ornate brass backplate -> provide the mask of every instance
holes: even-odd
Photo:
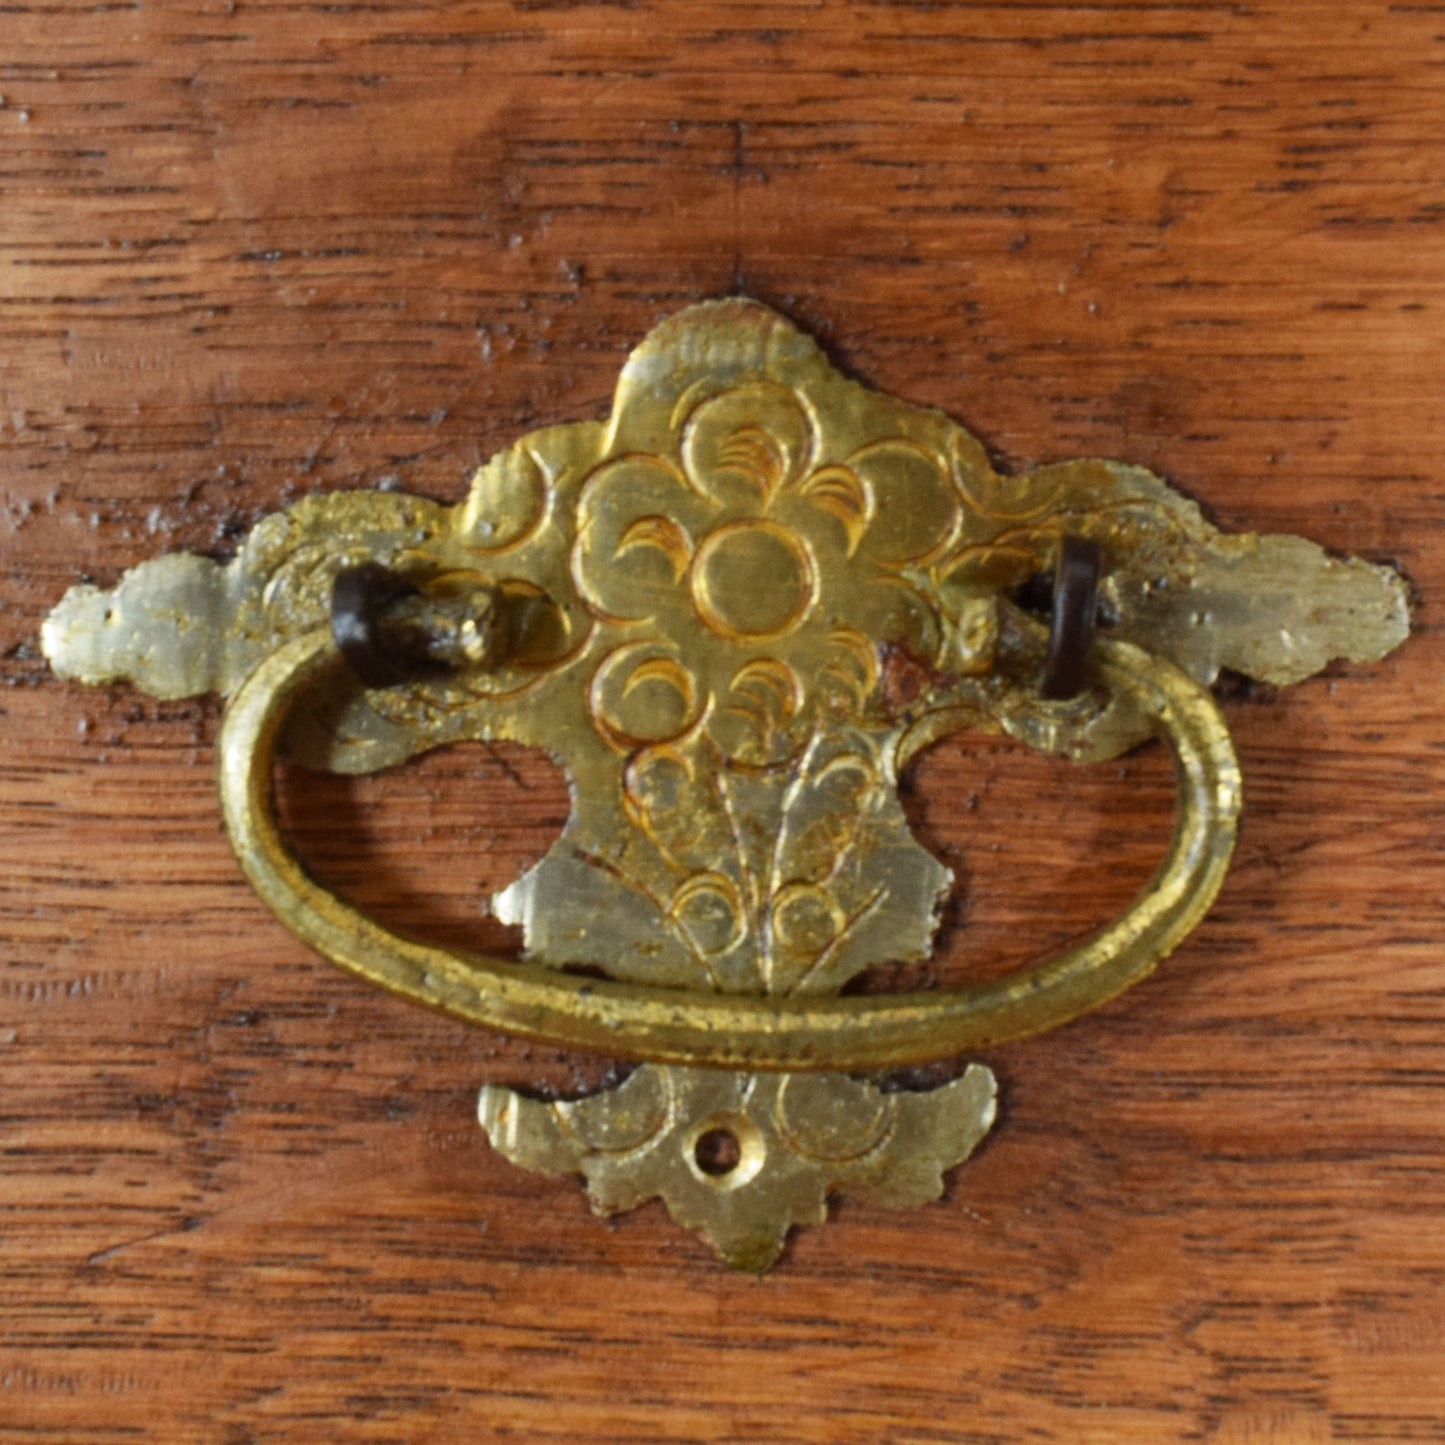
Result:
[[[551,427],[525,437],[481,467],[459,506],[374,491],[313,496],[260,523],[230,563],[177,554],[138,565],[111,591],[74,587],[45,623],[44,647],[59,675],[95,684],[126,678],[162,698],[243,692],[269,659],[325,626],[338,572],[377,561],[441,596],[487,595],[497,643],[469,665],[379,689],[330,673],[287,713],[284,743],[294,758],[339,772],[367,772],[459,739],[508,739],[546,749],[566,766],[574,796],[567,828],[541,862],[491,901],[497,917],[520,926],[528,958],[557,971],[581,965],[667,997],[764,995],[781,1007],[834,996],[873,965],[928,957],[951,874],[912,837],[897,795],[898,774],[921,747],[958,728],[1001,733],[1083,762],[1118,756],[1161,725],[1137,689],[1097,685],[1070,702],[1045,701],[1037,687],[1049,628],[1014,598],[1071,534],[1100,544],[1111,657],[1147,655],[1197,693],[1225,668],[1275,685],[1300,681],[1335,657],[1373,661],[1407,634],[1406,592],[1397,574],[1287,536],[1224,536],[1154,474],[1122,463],[1080,459],[1003,477],[975,438],[940,413],[903,404],[839,375],[812,341],[766,307],[742,299],[698,305],[659,325],[626,361],[609,421]],[[760,1272],[773,1262],[791,1225],[822,1220],[831,1189],[896,1207],[938,1198],[944,1172],[967,1157],[993,1122],[996,1082],[979,1064],[932,1092],[903,1091],[806,1057],[794,1067],[721,1068],[645,1062],[616,1087],[577,1101],[545,1102],[494,1085],[483,1089],[479,1115],[496,1148],[529,1169],[584,1173],[595,1208],[614,1213],[656,1196],[735,1265]],[[401,982],[317,943],[349,967],[466,1017],[492,1017],[454,1003],[424,960]],[[1200,783],[1238,809],[1231,759]],[[654,1058],[693,1057],[660,1044]]]

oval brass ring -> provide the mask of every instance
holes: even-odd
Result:
[[[319,630],[286,644],[259,665],[231,699],[220,737],[220,788],[225,824],[237,858],[259,896],[296,936],[337,965],[376,985],[474,1024],[554,1044],[654,1062],[761,1070],[867,1071],[929,1061],[1051,1028],[1102,1004],[1148,975],[1201,921],[1221,886],[1236,839],[1241,793],[1239,769],[1226,725],[1209,693],[1168,662],[1118,640],[1096,644],[1096,675],[1111,692],[1127,696],[1150,717],[1173,751],[1178,773],[1179,809],[1171,848],[1154,877],[1126,912],[1089,939],[1050,959],[998,981],[952,990],[798,1000],[652,988],[574,976],[537,964],[463,953],[403,939],[379,926],[310,879],[282,839],[274,811],[273,767],[278,734],[296,697],[339,662],[328,630]]]

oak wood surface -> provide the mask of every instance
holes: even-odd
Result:
[[[1441,346],[1445,277],[1445,6],[1379,3],[941,3],[197,0],[13,4],[0,12],[0,1441],[319,1441],[1209,1442],[1445,1441],[1445,790],[1439,605],[1445,570]],[[573,1182],[526,1175],[490,1152],[472,1113],[483,1081],[583,1087],[608,1067],[497,1039],[367,991],[293,943],[246,889],[220,835],[212,772],[217,706],[57,684],[37,652],[38,623],[68,585],[181,545],[224,556],[252,521],[308,490],[386,484],[455,499],[475,462],[538,423],[603,416],[616,367],[653,322],[691,300],[743,290],[781,308],[866,381],[957,415],[1009,466],[1086,453],[1148,463],[1234,528],[1290,531],[1403,567],[1418,591],[1416,635],[1388,661],[1226,703],[1247,774],[1248,817],[1236,867],[1210,920],[1156,978],[1077,1025],[987,1055],[1004,1088],[1000,1125],[937,1206],[898,1215],[844,1201],[761,1282],[730,1274],[655,1205],[605,1224]],[[1016,964],[1110,916],[1148,875],[1168,833],[1172,785],[1158,748],[1088,771],[962,738],[916,765],[915,827],[961,874],[933,979]],[[449,941],[507,942],[478,901],[540,854],[565,817],[566,787],[543,758],[475,747],[359,782],[289,775],[284,804],[312,865],[392,924]]]

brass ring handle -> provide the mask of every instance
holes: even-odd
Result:
[[[1208,692],[1171,664],[1135,646],[1114,640],[1097,643],[1097,675],[1110,690],[1126,695],[1154,719],[1176,760],[1181,800],[1173,842],[1155,877],[1125,913],[1088,940],[1043,963],[997,981],[953,990],[806,1000],[650,988],[573,976],[546,967],[425,945],[393,935],[311,880],[283,842],[273,808],[273,768],[277,736],[298,693],[340,663],[329,631],[319,630],[288,643],[261,663],[232,697],[220,737],[220,791],[226,827],[238,861],[263,901],[298,938],[336,964],[376,985],[474,1024],[563,1046],[658,1062],[765,1070],[865,1071],[933,1060],[1051,1028],[1102,1004],[1146,976],[1198,925],[1220,888],[1235,843],[1241,791],[1239,770],[1226,724]]]

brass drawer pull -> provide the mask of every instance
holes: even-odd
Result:
[[[738,1267],[766,1269],[793,1224],[823,1219],[832,1189],[896,1207],[938,1197],[944,1171],[967,1157],[994,1119],[995,1080],[977,1063],[933,1090],[898,1090],[856,1074],[945,1056],[1060,1025],[1142,979],[1197,925],[1218,891],[1234,845],[1241,783],[1227,728],[1208,689],[1222,668],[1280,685],[1305,679],[1335,657],[1374,660],[1408,631],[1404,584],[1396,574],[1289,537],[1228,536],[1142,467],[1085,458],[1001,476],[976,438],[944,416],[871,391],[836,372],[813,342],[765,306],[735,299],[691,308],[654,329],[623,367],[610,418],[534,431],[478,469],[458,505],[380,491],[311,496],[259,524],[229,564],[181,554],[140,564],[111,589],[73,587],[45,624],[43,644],[58,674],[92,683],[127,678],[165,698],[216,690],[229,698],[220,744],[222,806],[235,853],[262,899],[306,943],[361,977],[472,1023],[645,1061],[622,1084],[581,1100],[548,1103],[488,1084],[478,1112],[497,1149],[530,1168],[584,1174],[596,1208],[616,1212],[656,1195]],[[1164,864],[1130,909],[1092,938],[1011,978],[937,993],[847,996],[843,988],[875,964],[928,957],[951,874],[912,837],[896,785],[918,751],[958,730],[990,731],[1080,762],[1109,759],[1157,734],[1174,750],[1179,780],[1178,827]],[[371,772],[452,741],[501,738],[547,749],[567,767],[575,802],[562,838],[492,904],[498,918],[522,926],[526,960],[470,956],[399,939],[313,883],[286,849],[273,817],[272,762],[280,739],[294,758],[338,771]],[[1057,568],[1050,623],[1033,603],[1029,582]]]

